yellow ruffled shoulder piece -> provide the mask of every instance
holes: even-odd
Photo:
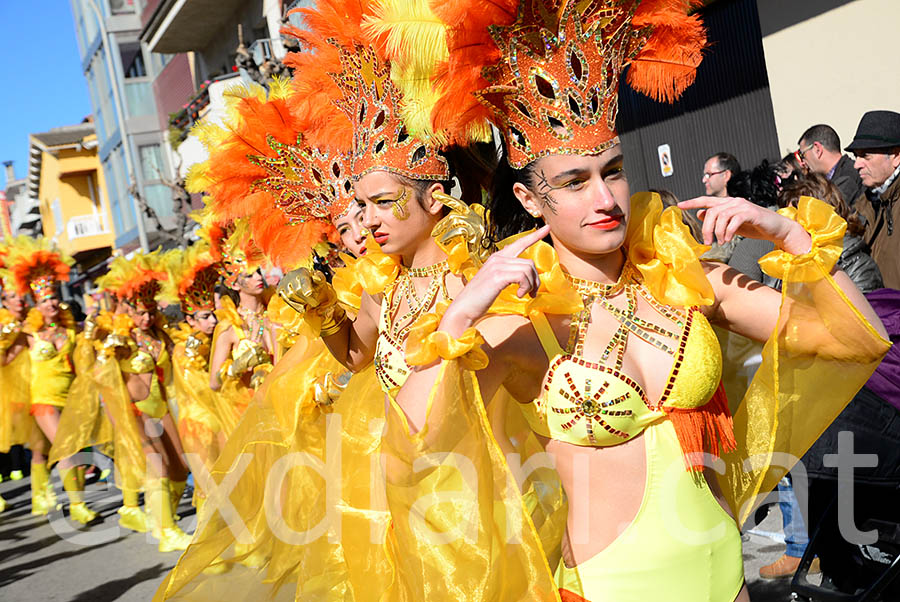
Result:
[[[681,210],[676,207],[663,208],[659,194],[641,191],[631,197],[631,211],[626,238],[627,257],[643,276],[643,284],[657,300],[664,304],[686,307],[713,304],[714,293],[699,259],[710,247],[697,243],[682,220]]]
[[[768,275],[784,280],[789,272],[792,282],[815,282],[831,272],[841,255],[843,248],[843,239],[847,226],[846,222],[826,202],[810,197],[801,197],[797,208],[790,207],[779,210],[780,214],[801,224],[811,236],[812,244],[810,251],[802,255],[793,255],[778,248],[759,259],[760,268]]]
[[[232,299],[228,295],[223,295],[220,300],[220,306],[215,312],[219,323],[226,323],[230,325],[240,327],[242,323],[242,320]]]
[[[339,301],[345,310],[351,311],[355,313],[358,312],[361,305],[361,296],[363,289],[363,284],[359,276],[358,267],[359,260],[341,252],[340,256],[344,263],[344,267],[336,268],[332,279],[332,285]]]
[[[0,308],[0,327],[18,322],[10,311],[4,308]]]
[[[371,295],[382,293],[395,281],[400,271],[400,259],[396,256],[385,254],[371,236],[366,238],[366,253],[355,262],[356,275],[364,291]]]
[[[170,327],[167,331],[167,333],[170,337],[175,345],[185,343],[192,333],[193,332],[190,326],[184,320],[176,325]]]
[[[566,279],[557,254],[553,247],[541,241],[526,249],[519,257],[532,260],[536,267],[540,280],[539,290],[533,298],[528,297],[520,298],[516,295],[517,285],[511,285],[502,291],[489,310],[493,314],[514,314],[529,316],[537,313],[569,315],[583,310],[583,302],[581,297]],[[529,232],[525,232],[501,241],[498,246],[502,248]]]
[[[110,334],[121,336],[129,336],[131,331],[134,327],[133,320],[127,314],[121,313],[114,313],[107,311],[103,311],[96,317],[96,325],[98,329],[102,329]]]

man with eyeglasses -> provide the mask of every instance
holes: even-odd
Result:
[[[728,182],[741,171],[740,165],[738,161],[733,155],[724,152],[720,152],[708,158],[704,165],[702,179],[705,189],[705,194],[708,196],[724,198],[729,196],[727,190]]]
[[[865,113],[860,121],[854,140],[845,149],[856,157],[854,165],[865,188],[864,194],[856,200],[855,207],[867,221],[865,239],[871,250],[871,254],[881,270],[885,286],[896,289],[900,288],[900,232],[895,233],[895,222],[900,226],[900,156],[900,113],[880,110]]]
[[[840,139],[837,133],[831,126],[824,124],[817,124],[807,129],[800,138],[797,156],[807,167],[811,172],[823,175],[838,188],[844,201],[851,207],[863,192],[865,188],[855,167],[853,159],[847,155],[841,153],[841,146]]]

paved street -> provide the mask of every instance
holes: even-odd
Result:
[[[140,602],[149,600],[166,573],[176,562],[179,553],[159,554],[153,540],[144,535],[118,530],[116,510],[122,499],[117,491],[106,492],[104,484],[89,485],[86,500],[103,516],[103,522],[82,531],[76,531],[59,510],[50,519],[30,516],[30,485],[27,479],[0,483],[0,492],[8,503],[7,510],[0,515],[0,600],[7,602],[96,602],[120,601]],[[787,579],[768,583],[758,579],[758,568],[777,559],[783,551],[784,545],[752,533],[744,541],[745,570],[753,602],[784,602],[790,599]],[[180,525],[186,532],[194,528],[194,512],[186,495],[182,500],[179,513],[183,517]],[[755,531],[776,532],[780,530],[781,517],[774,509]],[[60,500],[64,498],[59,481],[55,479]]]

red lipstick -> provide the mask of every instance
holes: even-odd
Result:
[[[606,216],[598,220],[589,223],[586,225],[594,229],[605,230],[613,230],[623,223],[623,216],[619,215],[613,216]]]
[[[374,239],[377,244],[382,245],[388,240],[389,236],[387,233],[382,233],[376,232],[372,235]]]

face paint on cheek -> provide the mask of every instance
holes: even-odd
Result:
[[[403,192],[401,194],[394,202],[392,206],[392,213],[398,220],[403,221],[409,218],[409,213],[407,209],[407,205],[409,198],[409,188],[403,188]]]
[[[554,214],[558,214],[556,207],[557,201],[551,196],[551,192],[555,189],[550,185],[543,170],[540,170],[537,175],[538,182],[537,185],[537,191],[543,207],[547,209]]]

